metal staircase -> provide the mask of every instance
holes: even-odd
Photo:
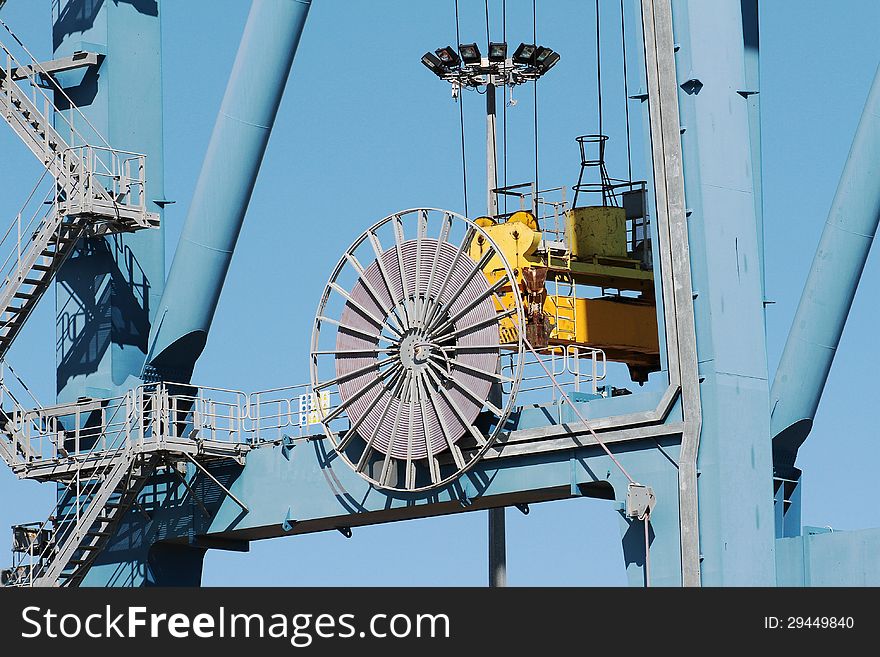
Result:
[[[114,404],[110,416],[89,431],[89,415],[82,432],[92,446],[75,454],[68,453],[63,443],[74,449],[63,432],[56,432],[56,446],[73,462],[73,467],[63,468],[56,480],[60,482],[58,502],[47,520],[43,524],[17,529],[21,535],[14,542],[16,558],[6,585],[45,586],[62,585],[79,582],[96,556],[112,534],[113,527],[129,508],[151,474],[158,455],[154,453],[142,455],[132,449],[132,430],[140,415],[128,401],[124,404]]]
[[[4,60],[0,72],[0,114],[27,147],[41,162],[54,183],[44,198],[36,194],[40,181],[0,241],[0,251],[9,253],[0,269],[0,359],[4,355],[29,315],[48,288],[54,276],[81,237],[135,231],[158,226],[158,215],[147,212],[145,196],[145,156],[111,148],[77,108],[59,84],[31,55],[5,24],[0,21],[28,60],[25,65],[0,39],[0,56]],[[62,113],[56,106],[48,93],[64,99],[70,109]],[[37,209],[30,212],[35,200]]]
[[[158,215],[146,210],[145,155],[113,149],[76,106],[50,72],[101,63],[96,53],[76,53],[71,57],[41,65],[2,20],[3,43],[0,39],[0,115],[46,169],[0,241],[0,258],[9,253],[0,265],[0,455],[19,477],[58,484],[57,504],[45,522],[14,527],[13,568],[2,571],[2,586],[78,586],[158,468],[188,462],[212,479],[203,462],[233,459],[241,464],[249,447],[243,423],[249,407],[240,394],[225,402],[205,399],[193,386],[147,384],[113,399],[81,399],[45,409],[2,359],[61,266],[82,238],[158,227]],[[29,395],[33,404],[22,403]]]
[[[2,584],[8,586],[77,586],[132,506],[139,506],[138,497],[159,466],[190,462],[205,473],[205,463],[233,459],[241,463],[250,446],[254,430],[244,425],[250,403],[242,394],[223,390],[230,400],[206,399],[198,389],[180,384],[146,384],[112,399],[81,399],[71,403],[26,409],[9,387],[21,381],[11,375],[0,379],[0,453],[19,477],[60,483],[56,505],[45,522],[14,527],[13,568],[3,571]]]

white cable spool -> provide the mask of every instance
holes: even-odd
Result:
[[[362,234],[337,263],[319,303],[312,337],[311,376],[316,415],[339,456],[362,477],[379,488],[401,491],[426,491],[450,484],[476,463],[504,431],[522,378],[524,322],[522,301],[513,269],[485,230],[459,214],[437,209],[413,209],[387,216]],[[482,240],[482,258],[478,263],[467,254],[472,240]],[[501,321],[507,322],[512,341],[501,343]],[[497,275],[490,284],[483,270],[490,260]],[[501,354],[512,363],[502,375]],[[506,307],[499,294],[507,295]]]

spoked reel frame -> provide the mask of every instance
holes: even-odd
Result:
[[[524,359],[524,312],[516,274],[486,230],[460,214],[438,209],[416,208],[389,215],[365,231],[344,254],[332,272],[319,303],[312,335],[310,366],[314,416],[320,421],[337,454],[360,476],[381,489],[409,492],[428,491],[451,483],[475,464],[504,431],[521,382]],[[502,353],[513,357],[513,366],[502,369]]]

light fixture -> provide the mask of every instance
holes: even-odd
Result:
[[[475,42],[471,44],[461,44],[459,47],[459,51],[462,59],[466,65],[479,64],[481,60],[481,54],[479,48]]]
[[[538,46],[535,52],[534,57],[533,63],[537,66],[541,66],[548,56],[553,53],[552,49],[542,46]]]
[[[463,88],[478,89],[482,87],[511,88],[511,105],[513,105],[513,87],[528,82],[536,81],[559,62],[560,55],[550,48],[532,43],[520,43],[509,58],[509,43],[503,42],[489,42],[487,55],[483,56],[477,43],[459,43],[457,52],[454,46],[446,46],[425,54],[422,58],[422,63],[439,77],[453,85],[452,94],[455,99]]]
[[[444,66],[451,68],[457,67],[461,61],[455,50],[450,46],[446,46],[446,47],[438,49],[435,52],[437,56]]]
[[[507,43],[503,42],[499,42],[497,43],[490,43],[488,55],[488,60],[493,63],[505,61],[507,54]]]
[[[515,51],[512,57],[512,61],[517,64],[526,65],[532,64],[537,47],[535,44],[531,44],[521,43]]]
[[[430,52],[427,52],[422,56],[421,61],[425,66],[439,77],[443,77],[444,74],[443,65],[440,59]]]
[[[539,60],[536,59],[536,65],[541,72],[544,73],[551,69],[560,59],[560,55],[556,52],[551,50],[546,56]]]

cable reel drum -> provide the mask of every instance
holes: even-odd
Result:
[[[456,213],[437,209],[411,209],[385,217],[358,237],[336,265],[319,302],[312,337],[310,360],[313,412],[339,456],[360,476],[381,489],[414,492],[439,488],[457,479],[480,459],[504,431],[521,381],[524,358],[524,310],[515,272],[483,227]]]

